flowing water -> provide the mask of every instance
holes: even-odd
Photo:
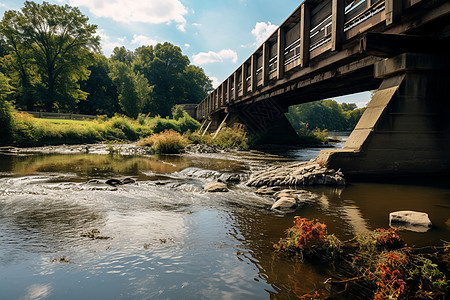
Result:
[[[319,148],[305,149],[292,149],[272,154],[252,152],[163,156],[115,156],[92,154],[58,154],[0,155],[0,299],[283,299],[292,299],[322,287],[324,281],[337,272],[314,262],[298,264],[274,252],[272,247],[292,224],[294,215],[319,219],[328,225],[328,230],[344,240],[356,233],[380,227],[388,228],[388,214],[392,211],[407,209],[428,212],[435,227],[427,233],[401,232],[402,237],[411,245],[431,245],[442,244],[441,240],[449,240],[450,187],[446,178],[431,182],[383,183],[352,183],[343,188],[324,187],[308,189],[318,195],[318,200],[313,204],[294,213],[284,215],[270,211],[272,197],[256,195],[253,189],[242,183],[231,186],[229,193],[206,193],[201,189],[203,185],[223,173],[238,173],[244,178],[254,172],[281,161],[307,160],[317,155]],[[136,183],[112,187],[105,184],[85,183],[90,179],[126,178],[136,179]],[[96,228],[105,239],[91,239],[81,235]],[[199,169],[211,171],[192,172]]]

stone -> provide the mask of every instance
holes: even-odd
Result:
[[[202,188],[207,192],[228,192],[228,189],[226,184],[219,182],[212,182],[207,184]]]
[[[226,182],[239,183],[241,179],[239,175],[237,174],[222,174],[219,178],[218,180],[224,182]]]
[[[123,183],[120,180],[116,179],[108,179],[105,183],[109,185],[116,186],[116,185],[120,185]]]
[[[391,212],[389,215],[389,225],[396,228],[408,230],[416,232],[425,232],[429,230],[432,226],[432,224],[429,218],[427,213],[412,211],[404,210],[406,211],[401,211]]]
[[[279,199],[272,205],[271,209],[274,210],[280,210],[284,211],[288,210],[293,210],[297,207],[297,203],[295,199],[293,198],[287,197],[283,197]]]
[[[122,180],[122,184],[131,184],[136,182],[134,179],[130,178],[126,178]]]
[[[278,187],[269,187],[265,186],[260,188],[254,192],[257,194],[266,195],[272,195],[276,193],[276,192],[280,190],[280,188]]]

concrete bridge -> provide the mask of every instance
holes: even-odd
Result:
[[[243,123],[251,135],[262,143],[286,143],[295,141],[295,133],[284,115],[288,106],[370,90],[377,90],[360,121],[342,149],[321,152],[318,159],[335,168],[341,168],[350,176],[408,175],[420,173],[450,173],[450,91],[450,0],[305,0],[251,56],[205,99],[196,108],[196,118],[203,122],[202,130],[214,131],[225,124]]]

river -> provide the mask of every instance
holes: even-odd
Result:
[[[312,205],[285,215],[271,211],[272,197],[258,195],[243,183],[232,185],[229,193],[205,193],[201,187],[212,179],[190,176],[187,167],[227,173],[236,173],[245,178],[253,172],[283,161],[308,160],[318,154],[321,148],[275,150],[268,154],[257,151],[208,154],[189,154],[166,156],[116,156],[93,154],[42,154],[0,155],[0,299],[293,299],[317,289],[323,289],[323,282],[337,272],[314,262],[299,264],[273,251],[273,246],[291,225],[295,215],[310,218],[318,218],[328,225],[328,231],[343,239],[350,238],[356,233],[381,227],[388,228],[388,212],[407,209],[427,212],[434,225],[428,233],[400,232],[408,244],[417,246],[442,244],[441,240],[450,240],[450,186],[447,179],[419,180],[390,183],[350,183],[344,188],[324,187],[308,188],[319,197]],[[86,184],[89,179],[126,178],[138,180],[133,184],[122,185],[115,188],[102,184]],[[90,239],[82,234],[96,228],[105,239]]]

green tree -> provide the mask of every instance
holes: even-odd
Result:
[[[11,10],[6,12],[1,22],[0,32],[8,52],[11,56],[11,62],[17,70],[24,88],[33,84],[26,66],[34,66],[38,79],[38,83],[35,88],[42,99],[46,110],[73,110],[76,102],[86,99],[87,94],[80,90],[78,81],[87,79],[89,75],[88,67],[92,61],[92,51],[99,51],[99,38],[96,34],[97,25],[88,24],[88,18],[82,14],[79,9],[66,5],[62,6],[46,3],[38,4],[27,0],[20,12]]]
[[[191,65],[187,56],[183,55],[181,49],[167,42],[153,46],[144,46],[136,49],[134,65],[135,70],[141,72],[148,80],[151,85],[154,85],[153,95],[153,101],[149,102],[145,111],[147,111],[164,116],[169,116],[171,112],[171,108],[176,104],[191,103],[198,103],[206,97],[208,92],[212,89],[211,81],[205,74],[201,68]]]
[[[112,116],[115,112],[120,112],[121,108],[118,101],[117,89],[113,82],[109,76],[110,71],[108,59],[101,54],[94,54],[95,63],[89,67],[90,75],[88,79],[80,83],[80,86],[82,90],[88,93],[87,100],[78,102],[78,111],[83,114],[104,115]]]
[[[111,54],[110,59],[113,61],[118,61],[123,63],[130,64],[134,61],[134,54],[132,51],[128,50],[123,46],[119,47],[115,47],[113,50],[113,53]]]
[[[147,102],[149,102],[152,96],[153,86],[149,86],[147,79],[139,72],[135,73],[130,65],[119,61],[112,62],[110,75],[114,84],[116,85],[119,97],[119,103],[122,108],[129,117],[136,118],[142,111]]]
[[[207,94],[213,90],[212,82],[206,74],[205,74],[203,69],[197,66],[190,65],[185,68],[182,76],[183,80],[184,88],[184,99],[185,103],[199,103],[209,95]]]
[[[348,103],[339,104],[333,100],[323,100],[289,107],[289,112],[286,116],[297,131],[301,128],[305,128],[307,123],[310,129],[318,128],[322,129],[326,129],[334,131],[348,131],[353,129],[364,111],[364,109],[357,109],[356,104],[346,104]]]
[[[10,141],[11,136],[12,132],[12,107],[10,103],[6,100],[12,89],[8,82],[10,80],[2,73],[0,73],[0,145],[7,145]]]

